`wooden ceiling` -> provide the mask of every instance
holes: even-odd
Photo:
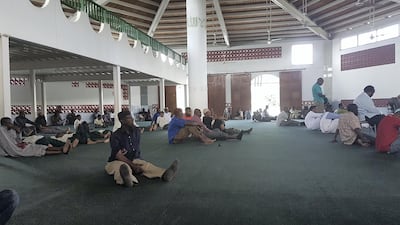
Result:
[[[259,42],[268,42],[268,30],[270,34],[270,39],[288,40],[298,38],[331,39],[337,33],[361,26],[371,26],[366,23],[372,23],[390,17],[400,15],[400,0],[218,0],[206,0],[207,10],[207,37],[209,45],[228,45],[234,46]],[[169,46],[186,46],[186,0],[96,0],[97,3],[102,5],[109,10],[115,13],[147,34],[153,23],[157,23],[157,12],[161,18],[155,27],[154,38]],[[218,14],[223,16],[228,41],[224,40],[224,30],[218,18]],[[159,10],[166,6],[165,11]]]

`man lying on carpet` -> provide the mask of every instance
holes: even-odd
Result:
[[[28,144],[22,141],[20,131],[18,127],[14,126],[10,118],[6,117],[2,117],[0,123],[1,123],[0,132],[0,155],[7,156],[15,157],[22,156],[26,157],[27,156],[39,156],[57,154],[63,154],[61,153],[67,154],[72,146],[70,142],[66,143],[63,147],[55,147],[46,145],[34,144]]]
[[[75,134],[73,137],[79,140],[79,144],[91,144],[104,143],[108,143],[112,132],[108,130],[104,130],[103,132],[95,131],[90,131],[89,124],[85,121],[84,121],[80,124],[79,124]]]
[[[349,145],[358,144],[364,147],[370,146],[371,142],[366,135],[361,132],[361,128],[360,121],[358,118],[358,108],[356,104],[350,104],[346,107],[348,112],[341,114],[339,120],[338,129],[337,129],[332,142],[337,142],[337,136],[340,135],[341,140],[345,145]]]
[[[176,144],[181,143],[185,140],[191,135],[196,138],[200,139],[203,143],[208,144],[215,142],[215,140],[210,139],[203,134],[202,129],[202,124],[200,123],[189,120],[184,120],[183,118],[183,114],[182,109],[178,108],[174,110],[174,116],[172,119],[169,124],[168,131],[168,136],[169,144]]]
[[[139,183],[137,179],[134,175],[142,175],[148,178],[161,178],[163,181],[168,182],[174,178],[178,168],[178,161],[176,160],[172,163],[168,169],[163,169],[141,159],[140,138],[140,129],[134,125],[132,116],[129,111],[123,111],[117,114],[122,126],[116,130],[111,136],[110,146],[111,144],[111,154],[105,167],[106,172],[110,175],[113,175],[116,183],[127,187],[131,187],[135,184]]]

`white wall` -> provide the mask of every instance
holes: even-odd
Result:
[[[130,47],[126,34],[122,34],[119,40],[115,40],[111,34],[111,27],[106,23],[99,34],[93,30],[90,24],[89,17],[84,13],[77,14],[76,20],[73,21],[66,18],[62,10],[61,4],[59,0],[49,0],[47,5],[42,8],[39,8],[31,4],[30,0],[0,0],[0,34],[5,34],[9,36],[55,48],[87,57],[115,65],[135,70],[158,77],[184,84],[186,81],[186,70],[173,65],[171,66],[168,62],[162,62],[160,57],[155,58],[151,52],[145,53],[139,44],[134,48]]]
[[[147,86],[147,92],[148,102],[148,106],[150,107],[154,104],[158,104],[158,97],[159,99],[158,92],[158,86]]]
[[[366,45],[344,50],[340,50],[340,44],[341,38],[351,36],[360,33],[370,31],[370,27],[367,26],[362,28],[356,29],[349,32],[342,33],[333,40],[333,49],[332,53],[333,63],[333,86],[333,99],[340,101],[343,99],[353,99],[362,92],[364,87],[368,85],[373,85],[376,91],[373,98],[387,98],[396,96],[400,94],[399,86],[400,78],[400,64],[399,60],[400,54],[400,39],[399,37]],[[395,43],[396,49],[395,51],[396,63],[392,64],[370,67],[350,70],[346,71],[341,71],[340,56],[349,53],[368,49],[386,45]],[[376,24],[375,28],[378,28],[394,24],[399,23],[398,17],[397,20],[389,20]]]
[[[79,87],[72,87],[71,82],[46,82],[47,92],[46,97],[48,105],[92,105],[99,104],[99,93],[98,88],[86,88],[85,82],[80,82]],[[32,96],[31,92],[30,81],[27,81],[24,86],[11,86],[11,105],[28,105],[32,104]],[[104,92],[103,96],[105,105],[114,104],[113,93],[113,89],[103,88]],[[37,101],[40,106],[41,103],[41,84],[37,82]],[[128,104],[128,100],[123,100],[122,104]],[[140,99],[140,93],[139,96]]]
[[[230,50],[237,49],[251,48],[270,47],[282,46],[282,58],[277,58],[254,60],[235,61],[225,62],[208,62],[208,74],[223,73],[236,73],[247,72],[254,73],[265,72],[269,73],[278,71],[293,70],[302,70],[302,96],[303,100],[312,100],[311,86],[316,82],[318,77],[322,77],[325,67],[331,66],[331,41],[318,41],[314,40],[312,41],[308,41],[280,43],[274,43],[271,45],[256,45],[242,46],[235,48],[229,48]],[[312,42],[313,46],[313,65],[291,65],[291,46],[294,44],[307,44]],[[218,50],[218,48],[208,50]]]

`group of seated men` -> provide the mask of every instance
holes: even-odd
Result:
[[[178,160],[174,160],[170,166],[166,169],[156,166],[151,163],[146,161],[141,158],[140,138],[140,131],[139,127],[135,126],[133,118],[129,111],[123,111],[117,114],[122,126],[111,135],[111,152],[105,167],[106,173],[113,176],[116,183],[127,187],[131,187],[139,183],[136,176],[141,175],[150,178],[159,178],[166,182],[171,181],[176,175],[178,168]],[[40,156],[46,154],[68,154],[72,144],[68,141],[63,147],[49,147],[57,142],[42,144],[29,144],[21,141],[21,135],[19,127],[15,126],[10,118],[5,117],[1,119],[0,136],[0,155],[13,157],[22,156]],[[10,218],[19,203],[19,196],[15,190],[4,190],[0,192],[0,224],[5,224]],[[45,139],[40,142],[50,141],[52,139]]]
[[[64,128],[59,126],[48,126],[45,116],[40,111],[34,122],[25,117],[25,113],[22,109],[13,122],[11,118],[5,117],[1,118],[0,137],[0,155],[13,157],[24,156],[40,156],[54,154],[67,154],[71,149],[75,148],[79,144],[92,144],[108,142],[112,132],[108,130],[95,130],[91,131],[87,122],[86,121],[82,121],[80,115],[77,115],[74,123],[75,133],[68,128]]]
[[[174,111],[174,115],[168,127],[168,140],[170,144],[174,144],[181,143],[190,137],[194,137],[206,144],[210,144],[218,140],[230,140],[234,139],[241,140],[244,133],[245,134],[249,134],[252,130],[252,128],[245,130],[241,130],[233,128],[225,128],[225,119],[220,117],[213,118],[209,109],[203,109],[204,116],[201,120],[202,112],[200,109],[195,109],[193,115],[191,107],[187,107],[184,114],[179,108]]]
[[[400,108],[395,109],[393,114],[385,115],[376,107],[371,97],[375,94],[375,88],[369,85],[364,88],[362,93],[356,97],[352,104],[347,105],[347,109],[344,109],[343,105],[339,103],[339,108],[334,112],[331,105],[325,104],[325,113],[320,113],[315,106],[311,106],[304,120],[305,126],[311,130],[321,130],[322,133],[335,133],[334,138],[332,142],[337,142],[337,136],[339,136],[342,143],[346,145],[350,145],[357,144],[366,147],[374,145],[377,151],[392,154],[397,153],[400,149],[400,140],[399,136],[400,120]],[[297,121],[292,121],[288,119],[286,108],[280,115],[277,120],[278,125],[283,126],[298,125]]]
[[[157,109],[155,114],[153,115],[151,124],[149,130],[150,131],[154,131],[159,129],[163,130],[167,130],[168,128],[169,123],[171,120],[171,111],[170,113],[168,107],[167,107],[163,110],[165,111],[159,111],[161,110]]]

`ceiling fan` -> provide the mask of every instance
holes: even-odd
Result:
[[[271,38],[272,24],[272,4],[271,0],[267,0],[266,4],[266,8],[267,14],[266,12],[267,18],[267,44],[269,45],[276,41],[282,40],[282,38]]]

